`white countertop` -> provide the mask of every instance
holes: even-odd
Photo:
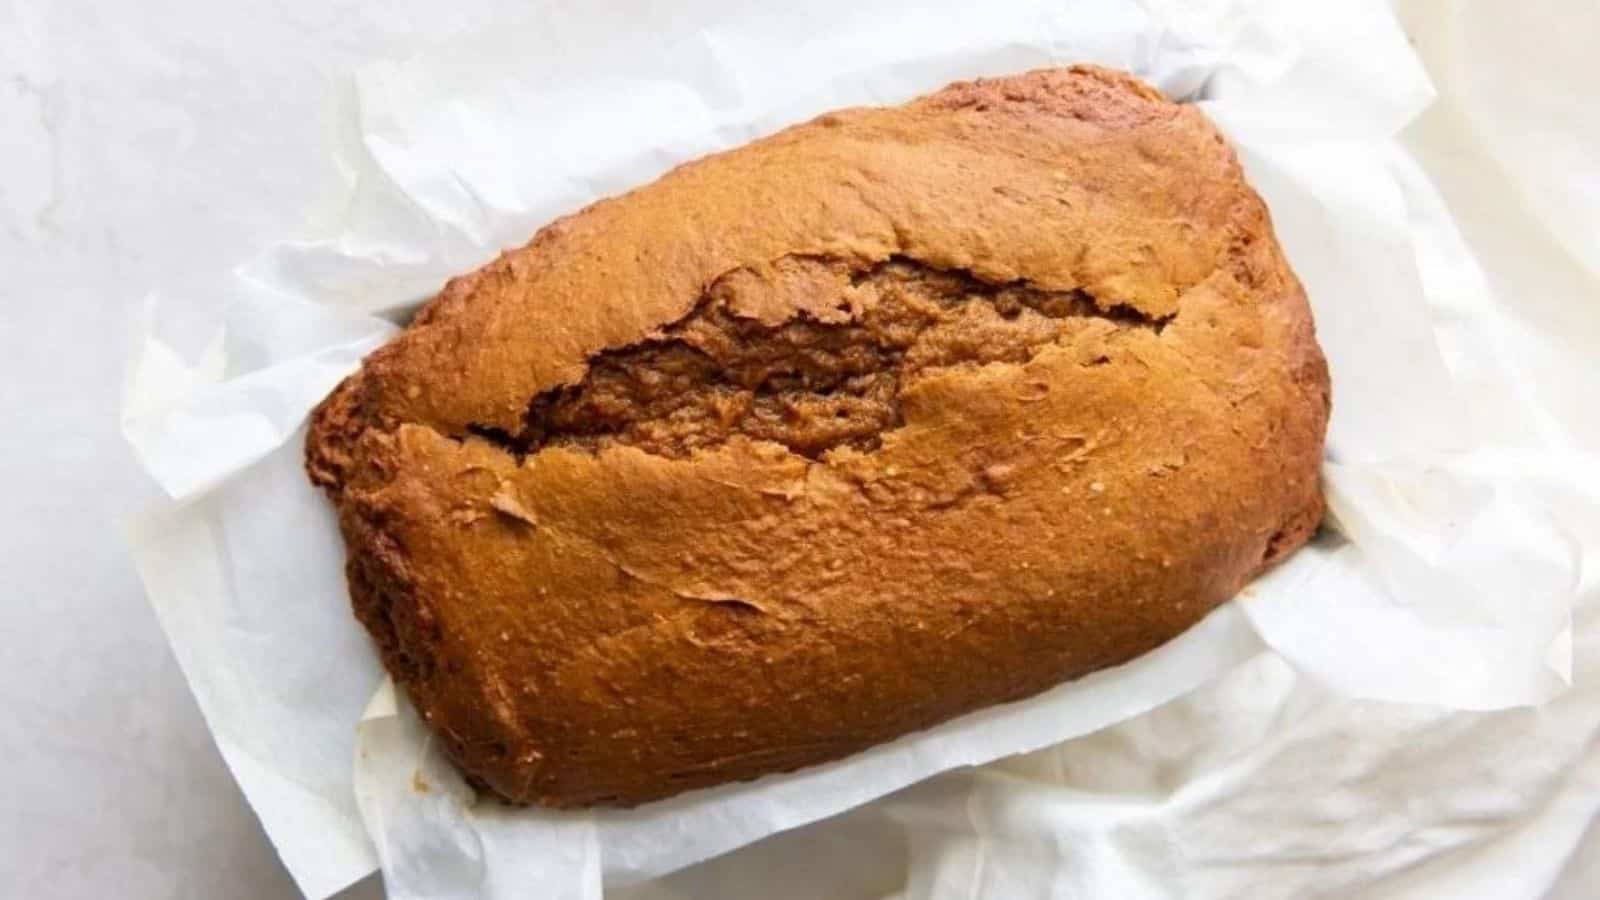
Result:
[[[0,587],[0,750],[7,762],[0,779],[0,895],[19,897],[290,897],[295,892],[217,754],[149,610],[121,540],[120,523],[154,496],[118,435],[117,410],[130,326],[151,291],[197,349],[216,321],[215,296],[229,267],[271,239],[304,230],[338,183],[326,141],[351,68],[364,61],[407,54],[459,31],[491,23],[511,0],[350,2],[346,0],[282,0],[269,4],[219,4],[188,0],[109,4],[78,0],[0,0],[0,392],[0,468],[10,489],[0,528],[7,563]],[[1443,99],[1407,137],[1446,195],[1498,290],[1552,297],[1544,326],[1593,329],[1600,317],[1559,303],[1582,293],[1585,278],[1529,247],[1537,225],[1507,214],[1522,202],[1489,158],[1461,148],[1465,120],[1451,102],[1452,83],[1435,72]],[[1430,68],[1453,36],[1439,25],[1442,2],[1403,3],[1404,18]],[[1579,898],[1600,878],[1600,830],[1591,828],[1554,897]],[[1570,796],[1600,795],[1600,751],[1593,751]],[[1503,3],[1511,19],[1537,3]],[[371,883],[351,896],[377,896]]]

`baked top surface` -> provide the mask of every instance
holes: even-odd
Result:
[[[524,246],[449,284],[406,331],[375,353],[314,415],[307,468],[339,505],[354,604],[392,671],[466,772],[502,797],[552,805],[631,804],[696,787],[817,763],[1126,660],[1175,636],[1312,533],[1322,510],[1316,477],[1327,416],[1328,379],[1303,296],[1230,149],[1202,115],[1117,72],[1079,66],[956,85],[901,107],[844,110],[674,170],[652,184],[551,223]]]

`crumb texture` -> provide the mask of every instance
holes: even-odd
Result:
[[[554,444],[592,449],[623,443],[662,456],[681,457],[739,435],[776,443],[813,460],[838,445],[868,451],[878,448],[882,433],[900,424],[899,389],[928,371],[996,362],[1022,363],[1065,333],[1065,319],[1095,316],[1130,327],[1160,328],[1162,323],[1128,309],[1101,310],[1082,290],[1045,291],[1020,282],[991,284],[959,271],[944,271],[899,258],[858,269],[840,260],[785,258],[761,272],[737,269],[715,283],[690,314],[644,342],[595,355],[582,382],[540,393],[530,405],[525,426],[513,444],[524,454]],[[758,311],[775,305],[798,310],[791,318],[769,325]]]
[[[450,282],[403,333],[371,355],[314,413],[307,445],[307,473],[337,504],[353,605],[392,674],[475,785],[512,802],[564,807],[635,804],[689,790],[813,765],[1127,660],[1177,635],[1310,537],[1323,511],[1317,476],[1328,412],[1328,380],[1305,298],[1230,150],[1205,117],[1119,72],[1076,66],[955,84],[905,106],[837,111],[740,148],[679,167],[655,182],[549,224],[525,246]]]

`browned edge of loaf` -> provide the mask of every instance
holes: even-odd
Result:
[[[354,608],[394,675],[475,785],[508,800],[556,806],[625,805],[837,758],[994,702],[1013,700],[1132,657],[1173,637],[1310,538],[1323,514],[1316,473],[1328,411],[1328,379],[1303,292],[1278,249],[1265,208],[1244,182],[1234,156],[1204,117],[1120,72],[1080,66],[956,84],[900,108],[840,110],[741,148],[680,166],[656,183],[550,223],[525,246],[447,284],[399,337],[373,354],[314,411],[305,453],[308,473],[337,502]],[[1107,512],[1102,570],[1125,564],[1132,586],[1119,593],[1110,574],[1094,584],[1101,641],[1068,632],[1069,653],[1047,663],[1024,617],[952,637],[952,667],[988,652],[1036,652],[1005,676],[976,661],[964,686],[863,723],[846,713],[794,726],[842,729],[828,739],[769,748],[739,745],[738,716],[789,715],[761,710],[761,686],[729,688],[748,709],[695,694],[680,705],[705,716],[707,737],[739,748],[725,758],[685,729],[648,733],[676,707],[606,693],[611,662],[586,663],[581,685],[511,700],[505,694],[565,651],[518,632],[529,662],[505,662],[463,610],[479,602],[441,581],[442,554],[405,541],[448,518],[484,552],[508,546],[501,531],[544,528],[550,512],[515,486],[537,463],[553,494],[610,509],[619,499],[573,487],[597,470],[649,486],[677,471],[704,478],[751,469],[753,490],[785,493],[788,477],[827,493],[845,479],[866,496],[936,432],[919,430],[929,404],[976,396],[956,381],[1016,371],[1071,352],[1084,379],[1123,379],[1083,390],[1089,409],[1141,396],[1138,366],[1182,377],[1158,398],[1183,422],[1233,455],[1222,475],[1250,486],[1242,498],[1211,482],[1185,482],[1189,453],[1151,467],[1143,445],[1106,450],[1106,475],[1077,459],[1057,467],[1073,496],[1118,495],[1135,463],[1184,488],[1166,496],[1201,549],[1188,553],[1154,512]],[[622,394],[641,391],[627,368],[676,329],[733,327],[693,319],[731,278],[754,272],[759,283],[744,319],[765,322],[764,340],[795,321],[820,329],[829,314],[780,289],[837,271],[845,281],[895,277],[930,295],[967,292],[1022,308],[1012,319],[984,318],[1003,339],[1017,320],[1055,336],[1016,353],[957,357],[932,378],[833,377],[810,396],[845,406],[840,434],[761,413],[772,397],[732,384],[744,417],[713,431],[605,416],[604,384],[583,393],[612,358]],[[801,600],[775,612],[756,597],[702,597],[681,586],[689,573],[662,562],[677,602],[690,611],[670,614],[672,638],[744,655],[774,646],[782,630],[832,627]],[[666,749],[561,730],[591,709],[599,722],[637,701],[643,741],[676,742]],[[451,500],[476,499],[488,512],[443,507],[428,481],[438,460],[491,474]],[[1021,459],[983,463],[953,506],[976,496],[996,516]],[[1050,164],[1040,149],[1062,154],[1060,211],[1029,207]],[[512,621],[538,585],[495,591],[481,615]],[[1229,370],[1238,341],[1272,357],[1243,383]],[[596,615],[617,615],[595,642],[644,628],[594,597]],[[894,660],[861,661],[862,670],[901,691],[918,673],[885,674]],[[528,430],[536,409],[577,422],[556,436]],[[901,342],[935,342],[931,358],[959,343],[928,324]],[[728,391],[699,371],[681,376],[713,404]],[[1148,581],[1152,596],[1177,598],[1165,612],[1133,607]],[[1126,557],[1141,527],[1153,533],[1150,559]],[[829,631],[806,652],[838,654],[846,641]],[[819,687],[812,701],[849,706],[852,695]],[[1099,195],[1139,207],[1125,215],[1092,206]],[[1241,424],[1201,423],[1204,410],[1231,410]],[[539,703],[565,714],[531,729]],[[1070,446],[1092,450],[1116,421]],[[727,677],[708,663],[683,678]],[[781,669],[752,675],[789,685]],[[584,598],[561,593],[561,615]],[[863,635],[891,626],[860,618]],[[611,560],[638,583],[650,576]],[[881,335],[856,342],[881,353]],[[1027,591],[1006,580],[996,593]]]

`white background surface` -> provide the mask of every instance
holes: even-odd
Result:
[[[0,399],[0,472],[9,488],[0,523],[0,701],[0,895],[23,897],[288,897],[293,890],[220,762],[141,595],[119,535],[119,522],[151,496],[117,435],[116,409],[130,323],[142,298],[154,289],[199,345],[215,320],[214,296],[230,266],[273,238],[302,230],[337,186],[327,135],[351,68],[370,59],[401,57],[461,31],[494,22],[507,0],[365,4],[299,0],[221,5],[188,0],[115,4],[70,0],[0,0]],[[1562,247],[1528,207],[1548,185],[1517,181],[1471,132],[1484,111],[1454,99],[1471,75],[1458,60],[1482,36],[1447,23],[1442,3],[1405,3],[1405,20],[1444,97],[1412,131],[1410,143],[1438,182],[1500,296],[1525,302],[1529,326],[1554,335],[1600,333],[1592,244]],[[1493,72],[1529,117],[1517,130],[1538,130],[1538,105],[1518,102],[1514,91],[1578,90],[1561,80],[1563,56],[1552,51],[1548,69]],[[1583,0],[1505,3],[1504,18],[1577,16],[1569,34],[1594,36],[1600,17]],[[1589,851],[1576,857],[1557,896],[1577,898],[1600,877],[1600,840],[1591,834]],[[1537,729],[1568,711],[1507,718],[1495,727]],[[1552,30],[1531,28],[1524,42],[1537,57]],[[1595,794],[1597,752],[1577,784]],[[1452,750],[1461,760],[1472,760],[1471,735]],[[1600,416],[1578,436],[1594,446]],[[1359,733],[1362,710],[1351,708],[1352,729]],[[1522,40],[1513,29],[1493,38]]]

